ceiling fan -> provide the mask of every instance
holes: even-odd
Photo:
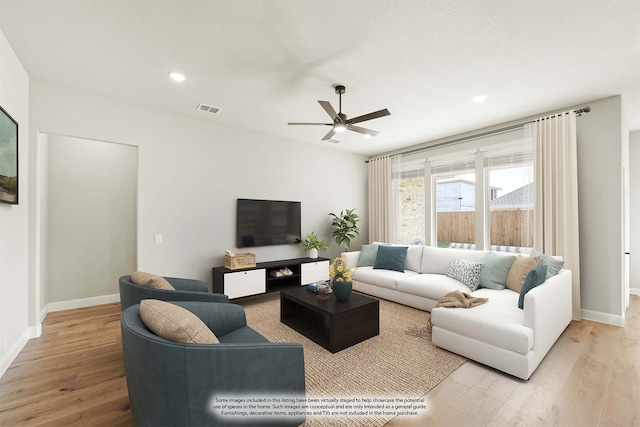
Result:
[[[329,140],[337,133],[343,132],[347,130],[353,131],[369,137],[375,137],[379,132],[354,125],[354,124],[390,115],[391,113],[386,109],[381,110],[349,119],[341,110],[341,97],[345,92],[345,86],[338,84],[335,88],[335,93],[339,95],[339,111],[337,114],[329,101],[317,101],[329,115],[333,121],[332,123],[287,123],[290,125],[319,125],[332,126],[332,128],[321,140]]]

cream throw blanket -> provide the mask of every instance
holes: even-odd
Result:
[[[441,307],[452,308],[472,308],[485,303],[489,298],[485,298],[475,297],[467,293],[457,290],[448,293],[437,302],[435,308]],[[427,327],[428,331],[430,332],[432,328],[431,316],[429,317]]]

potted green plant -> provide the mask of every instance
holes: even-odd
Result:
[[[341,211],[339,215],[332,213],[328,214],[333,217],[332,224],[333,230],[332,235],[338,245],[344,246],[346,252],[350,246],[351,241],[355,239],[360,230],[357,225],[360,217],[355,213],[355,209],[346,209],[346,211]]]
[[[320,250],[324,251],[328,249],[327,243],[319,239],[319,238],[315,231],[313,231],[301,240],[301,243],[304,249],[309,252],[309,258],[318,258],[318,251]]]

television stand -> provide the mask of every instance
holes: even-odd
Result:
[[[255,267],[244,269],[231,270],[224,267],[216,267],[212,268],[213,278],[213,292],[225,294],[231,299],[264,294],[321,281],[329,280],[329,258],[297,258],[257,263]],[[286,267],[291,271],[290,275],[274,276],[272,272],[277,272]]]

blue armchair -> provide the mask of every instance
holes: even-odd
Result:
[[[139,304],[142,299],[156,299],[166,301],[191,301],[212,302],[227,303],[229,300],[225,294],[210,293],[206,282],[199,280],[180,278],[164,277],[176,290],[153,289],[132,283],[130,274],[119,278],[119,287],[121,304],[122,310],[132,305]]]
[[[193,312],[213,331],[221,344],[185,344],[168,341],[156,335],[148,329],[141,320],[139,304],[125,309],[121,316],[122,343],[130,405],[135,425],[194,426],[240,425],[263,426],[290,426],[302,424],[307,418],[303,415],[280,417],[229,417],[212,410],[215,396],[251,396],[256,397],[286,396],[305,399],[305,381],[303,348],[301,344],[272,343],[247,325],[243,307],[235,304],[192,302],[171,302]]]

